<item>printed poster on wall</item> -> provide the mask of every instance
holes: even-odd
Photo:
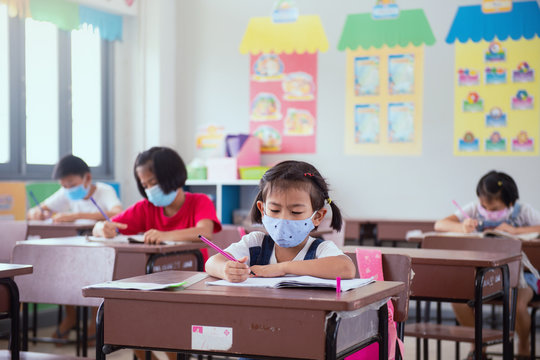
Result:
[[[346,92],[347,102],[347,127],[346,134],[354,134],[346,137],[346,153],[357,154],[389,154],[412,155],[421,154],[421,137],[423,65],[423,47],[409,46],[405,48],[395,48],[347,50],[347,87]]]
[[[250,132],[262,139],[262,151],[276,153],[315,153],[316,129],[317,68],[317,53],[291,54],[260,53],[258,54],[250,54]]]
[[[498,40],[461,43],[455,43],[455,96],[454,111],[455,115],[454,138],[454,154],[461,156],[522,156],[539,154],[538,141],[540,130],[540,108],[538,104],[540,88],[537,72],[540,66],[540,38],[499,41]]]
[[[422,151],[423,70],[424,55],[424,45],[431,45],[436,42],[423,9],[400,10],[394,2],[383,2],[377,1],[372,13],[348,14],[337,49],[346,52],[346,67],[345,154],[359,155],[420,155]]]

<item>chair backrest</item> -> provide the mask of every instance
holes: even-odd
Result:
[[[513,255],[517,254],[521,254],[522,248],[522,242],[517,239],[497,237],[486,237],[448,236],[438,236],[427,236],[422,242],[422,248],[431,249],[456,250],[464,250],[490,252],[501,253]],[[519,280],[520,260],[509,264],[510,286],[517,286]]]
[[[235,225],[231,225],[223,224],[220,232],[213,234],[212,238],[212,242],[214,243],[222,249],[226,248],[230,245],[239,241],[242,237],[239,230],[239,227]],[[208,248],[208,252],[209,256],[212,256],[218,252],[212,248]]]
[[[11,257],[12,251],[17,241],[22,241],[26,239],[27,235],[27,230],[28,226],[26,221],[0,220],[0,262],[9,263]]]
[[[408,255],[392,254],[382,254],[382,262],[384,278],[385,281],[402,281],[405,285],[404,290],[396,297],[392,299],[394,307],[394,320],[397,322],[403,322],[407,320],[408,316],[410,287],[411,281],[411,259]],[[346,252],[345,254],[349,256],[354,263],[357,270],[356,274],[357,278],[359,275],[358,270],[356,252]]]
[[[16,245],[13,250],[12,263],[33,264],[33,274],[14,278],[19,288],[20,302],[46,303],[53,304],[83,306],[97,306],[101,303],[101,299],[83,297],[81,289],[86,286],[112,280],[115,261],[115,251],[113,247],[97,246],[41,245],[35,244],[28,244],[23,242]]]

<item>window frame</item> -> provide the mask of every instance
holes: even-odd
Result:
[[[26,98],[25,75],[25,19],[8,17],[9,77],[9,121],[10,155],[9,162],[0,164],[0,180],[50,180],[55,165],[26,164]],[[114,175],[114,105],[114,46],[112,42],[101,39],[101,100],[102,104],[101,119],[101,165],[90,168],[94,178],[105,179],[112,179]],[[72,153],[72,118],[71,75],[71,33],[58,29],[59,109],[59,158]]]

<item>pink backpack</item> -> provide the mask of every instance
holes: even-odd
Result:
[[[360,278],[367,278],[374,277],[374,279],[379,281],[384,280],[382,265],[382,255],[380,250],[371,250],[360,248],[356,248],[356,254],[359,274]],[[396,341],[398,342],[402,358],[404,353],[403,342],[398,339],[396,327],[393,318],[394,308],[392,303],[389,299],[388,304],[388,351],[389,359],[395,359],[396,345]],[[367,347],[345,358],[347,360],[369,360],[378,359],[379,343],[373,343]]]

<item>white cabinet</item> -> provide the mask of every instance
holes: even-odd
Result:
[[[185,188],[186,190],[193,193],[203,193],[208,195],[213,201],[216,208],[218,219],[224,224],[233,224],[233,211],[237,209],[243,209],[249,211],[255,199],[259,189],[259,180],[228,180],[220,181],[198,180],[187,180]]]

